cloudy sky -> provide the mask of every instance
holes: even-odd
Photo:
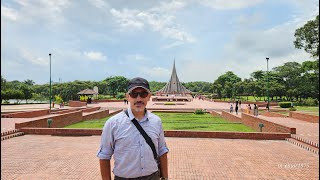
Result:
[[[317,0],[172,0],[55,0],[1,0],[1,75],[9,81],[16,80],[23,81],[27,79],[33,80],[38,84],[48,83],[50,75],[50,63],[49,53],[52,53],[51,60],[52,80],[65,82],[77,80],[88,80],[99,81],[111,76],[124,76],[128,78],[140,76],[150,80],[166,82],[170,79],[174,58],[179,79],[183,82],[200,81],[212,82],[227,71],[232,71],[241,78],[248,78],[252,72],[267,69],[266,57],[269,57],[269,69],[290,61],[302,62],[310,59],[309,55],[302,50],[295,49],[293,43],[295,30],[303,25],[309,20],[313,20],[318,13],[319,4]]]

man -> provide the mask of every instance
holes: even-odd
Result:
[[[101,137],[101,144],[97,155],[100,160],[100,169],[103,180],[111,180],[111,173],[110,160],[112,155],[114,155],[114,163],[115,161],[113,172],[115,176],[114,180],[125,180],[129,179],[144,180],[159,180],[159,178],[164,179],[168,179],[168,166],[167,157],[168,149],[164,138],[164,134],[161,121],[159,117],[146,110],[147,104],[151,97],[151,93],[148,81],[142,78],[138,77],[130,80],[128,84],[128,92],[126,93],[126,97],[130,104],[126,114],[124,111],[119,113],[112,117],[105,123]],[[131,120],[136,119],[147,134],[152,140],[155,147],[156,153],[160,161],[160,172],[152,150]]]

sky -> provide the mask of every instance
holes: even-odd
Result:
[[[230,70],[242,79],[249,78],[252,72],[260,70],[267,71],[267,57],[269,58],[268,65],[269,70],[282,65],[286,62],[302,62],[313,59],[302,49],[296,49],[293,44],[295,30],[316,17],[319,13],[319,5],[318,0],[163,0],[58,0],[52,1],[44,0],[1,0],[1,75],[8,81],[16,80],[23,81],[29,79],[33,80],[36,84],[44,84],[50,82],[50,56],[51,52],[51,77],[53,82],[68,82],[77,80],[86,81],[100,81],[112,76],[123,76],[130,79],[139,76],[151,81],[165,82],[169,81],[174,61],[180,82],[189,82],[200,81],[213,82],[220,76]]]

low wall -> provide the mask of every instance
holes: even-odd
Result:
[[[53,120],[51,124],[51,127],[54,128],[64,127],[65,126],[82,121],[83,117],[82,116],[82,112],[80,109],[79,111],[63,114],[51,117],[50,118],[51,119]],[[19,123],[15,123],[15,129],[20,129],[23,127],[40,127],[44,128],[48,127],[48,125],[47,121],[49,118],[42,118],[42,119],[31,121]]]
[[[109,110],[100,110],[100,111],[89,113],[85,115],[83,115],[83,119],[81,120],[91,120],[104,118],[108,116],[109,116]]]
[[[179,111],[185,111],[183,110],[187,111],[190,111],[195,112],[195,110],[199,109],[197,108],[177,108],[173,109],[169,108],[148,108],[148,110],[157,111],[157,110],[161,111],[166,110],[170,111],[174,110]],[[169,107],[171,106],[169,105],[168,105]]]
[[[289,113],[289,117],[297,119],[304,121],[305,121],[313,123],[319,123],[319,116],[317,116],[309,114],[302,113],[290,111]]]
[[[72,136],[81,136],[96,135],[100,136],[102,132],[102,129],[85,129],[67,128],[21,128],[20,131],[25,133],[26,134],[45,135],[53,135]]]
[[[242,122],[242,119],[241,118],[234,115],[225,111],[222,111],[222,116],[221,114],[222,118],[223,118],[228,120],[232,122]]]
[[[284,118],[288,116],[282,114],[265,111],[261,111],[263,112],[259,112],[259,114],[269,117],[280,117]]]
[[[102,107],[92,107],[94,108],[89,108],[83,109],[83,112],[93,112],[98,110]]]
[[[169,113],[194,113],[194,110],[177,110],[174,109],[170,110],[151,110],[149,111],[154,112]]]
[[[221,117],[222,115],[217,112],[213,110],[209,112],[212,116],[217,117]]]
[[[234,139],[246,139],[265,140],[285,140],[285,138],[288,138],[292,136],[288,133],[269,133],[263,132],[265,133],[257,132],[212,132],[208,131],[204,132],[196,131],[165,131],[164,134],[167,137],[185,137],[204,138],[215,138]]]
[[[119,110],[115,111],[111,113],[109,113],[109,116],[112,116],[124,110],[121,109]]]
[[[80,107],[85,106],[88,104],[86,102],[76,101],[69,101],[68,105],[69,103],[69,107]]]
[[[106,99],[102,100],[91,100],[94,102],[124,102],[124,100],[111,100]]]
[[[258,132],[212,132],[208,131],[204,132],[196,131],[164,131],[165,137],[183,137],[206,138],[213,138],[236,139],[243,139],[266,140],[285,140],[285,138],[289,138],[292,136],[288,133],[270,133],[262,132],[264,133]],[[102,132],[102,129],[91,129],[59,128],[23,128],[19,129],[26,134],[47,135],[51,135],[74,136],[79,136],[96,135],[100,136]]]
[[[263,102],[247,101],[241,101],[241,104],[252,104],[250,105],[256,104],[260,107],[266,107],[267,103],[268,102]],[[226,101],[218,99],[214,99],[211,101],[218,102],[233,103],[233,101]],[[272,106],[278,106],[278,102],[269,102],[269,105]],[[235,104],[235,101],[234,102]]]
[[[2,118],[31,118],[35,117],[44,116],[49,114],[49,109],[45,109],[47,110],[42,110],[30,111],[20,112],[4,114],[5,115],[1,115]]]
[[[262,129],[263,132],[276,132],[287,133],[296,134],[296,128],[292,128],[288,127],[282,125],[267,121],[251,115],[245,114],[247,113],[242,113],[242,122],[243,124],[252,128],[256,130],[256,131],[260,131],[259,124],[263,122],[264,126]]]
[[[65,114],[66,113],[78,111],[77,109],[64,109],[66,110],[54,111],[56,112],[51,112],[51,114]]]

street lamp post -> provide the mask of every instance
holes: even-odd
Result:
[[[50,108],[49,112],[51,115],[51,53],[49,54],[50,60],[50,75],[49,88],[50,88],[49,93],[49,98]]]
[[[269,112],[270,107],[269,100],[269,77],[268,66],[268,62],[269,58],[268,57],[266,58],[267,62],[267,108]]]

